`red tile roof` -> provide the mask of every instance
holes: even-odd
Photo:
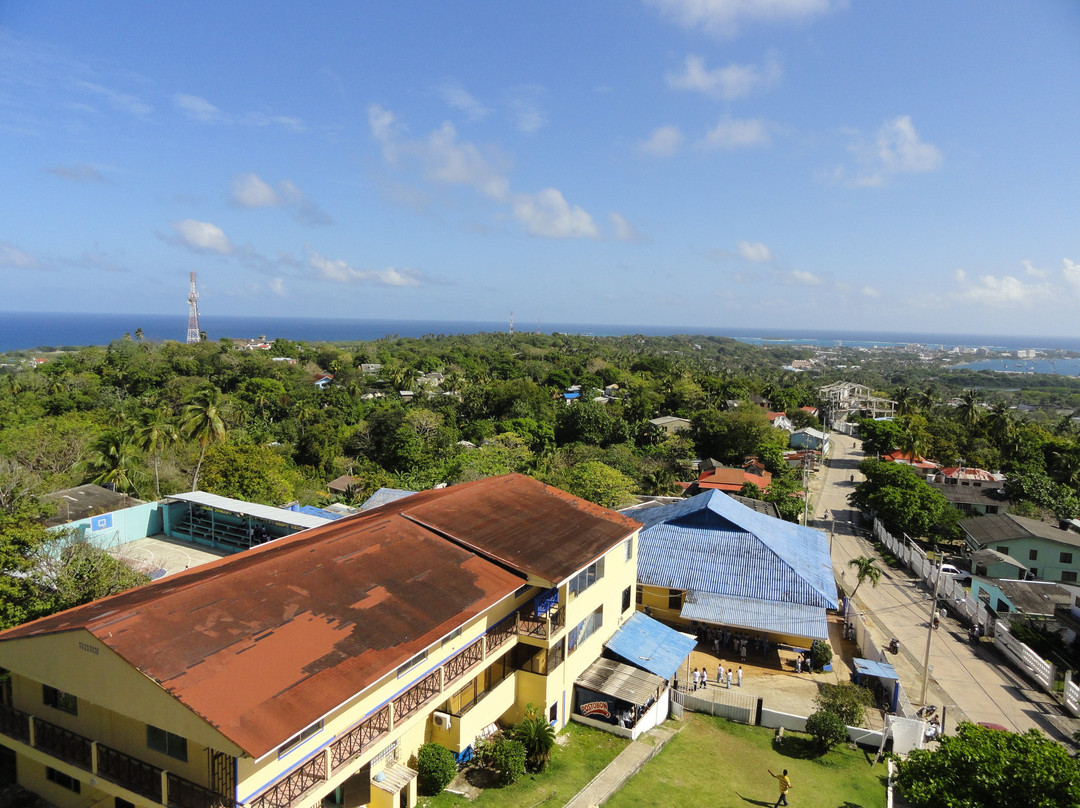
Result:
[[[638,523],[517,474],[415,495],[125,592],[0,633],[0,641],[82,629],[89,632],[254,757],[260,757],[456,628],[517,590],[526,571],[556,582],[589,563],[637,529]]]

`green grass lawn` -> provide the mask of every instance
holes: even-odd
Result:
[[[475,801],[445,792],[435,797],[419,797],[418,805],[433,808],[448,808],[458,806],[513,808],[554,807],[563,805],[583,788],[627,746],[628,741],[612,734],[571,723],[559,735],[560,743],[554,748],[549,765],[543,773],[536,775],[528,774],[516,783],[505,787],[484,789]]]
[[[777,783],[767,772],[788,769],[792,784],[788,803],[799,808],[879,808],[886,803],[885,780],[888,772],[884,763],[872,765],[873,754],[843,746],[819,757],[812,749],[807,736],[789,732],[782,744],[774,748],[772,730],[733,723],[715,717],[686,713],[680,733],[606,804],[606,808],[638,808],[642,806],[662,806],[666,808],[726,808],[730,806],[773,806],[778,796]]]

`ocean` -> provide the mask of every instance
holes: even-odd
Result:
[[[807,330],[791,328],[738,328],[717,326],[550,323],[542,324],[542,331],[601,336],[636,334],[651,336],[686,334],[729,337],[752,344],[800,347],[854,346],[859,347],[883,347],[919,344],[937,348],[966,347],[986,347],[1001,350],[1035,349],[1080,351],[1080,337],[1011,336],[966,334],[865,332],[837,330]],[[389,336],[410,337],[508,331],[508,322],[436,320],[338,319],[243,316],[220,316],[200,314],[200,326],[210,339],[267,337],[307,341],[369,341]],[[0,352],[106,344],[141,327],[147,341],[186,340],[187,315],[52,313],[0,312]]]

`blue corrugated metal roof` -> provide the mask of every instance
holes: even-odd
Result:
[[[891,664],[877,661],[860,658],[855,658],[853,662],[856,672],[862,675],[869,675],[887,679],[898,680],[898,676],[895,668]]]
[[[838,608],[836,587],[825,533],[759,513],[721,492],[713,490],[673,504],[625,514],[643,524],[639,546],[639,582],[649,585],[825,607]]]
[[[304,506],[296,505],[287,508],[292,511],[331,520],[341,519],[345,514],[335,512],[311,506]]]
[[[696,639],[685,635],[640,612],[636,612],[617,631],[605,645],[607,649],[634,665],[669,680],[684,662],[696,645]]]
[[[825,640],[829,640],[826,608],[819,606],[785,602],[772,602],[754,598],[735,597],[697,591],[688,593],[681,612],[683,618],[739,628]]]

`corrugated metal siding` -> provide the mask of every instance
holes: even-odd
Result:
[[[824,608],[795,603],[769,602],[756,599],[733,597],[701,592],[689,593],[680,614],[684,619],[700,621],[766,632],[825,640],[829,640],[826,610]]]
[[[696,645],[696,639],[685,635],[637,611],[605,645],[607,649],[621,657],[631,664],[667,679],[671,678]]]
[[[632,516],[645,524],[640,535],[639,581],[648,585],[710,592],[727,595],[785,601],[837,608],[837,596],[826,536],[823,532],[769,517],[744,506],[721,492],[711,491],[673,505],[651,509]]]
[[[625,700],[636,705],[643,705],[651,698],[655,697],[658,689],[663,687],[668,683],[665,679],[643,670],[611,659],[601,658],[588,667],[577,679],[577,684],[594,691]]]

